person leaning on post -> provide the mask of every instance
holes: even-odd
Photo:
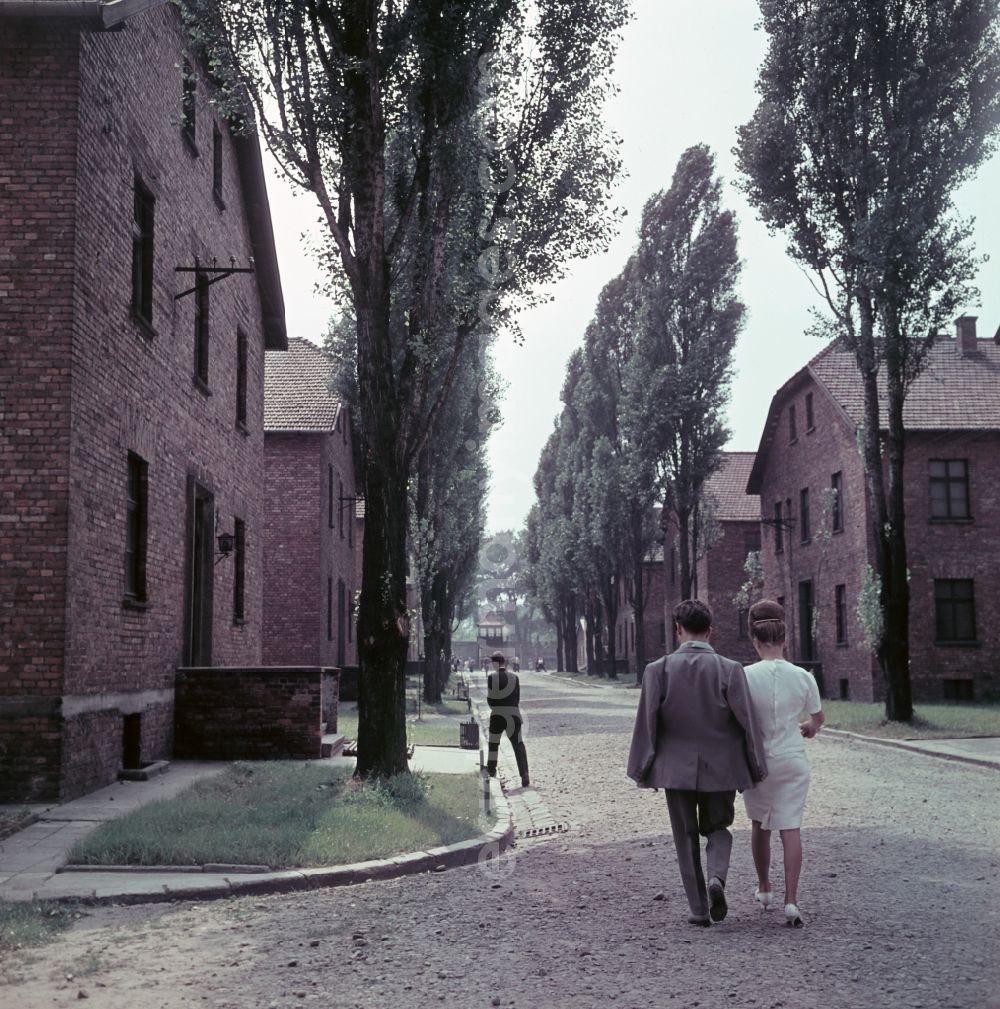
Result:
[[[679,645],[674,652],[646,666],[626,772],[641,788],[664,788],[681,878],[690,909],[689,923],[706,927],[723,920],[727,913],[725,889],[730,859],[736,790],[751,789],[768,774],[755,723],[746,675],[741,665],[716,653],[710,643],[712,615],[708,606],[699,600],[684,600],[673,613]],[[706,838],[708,885],[703,874],[699,835]]]
[[[522,786],[526,788],[530,786],[527,753],[523,738],[523,718],[519,708],[520,690],[518,676],[506,669],[506,658],[500,650],[491,655],[493,667],[487,678],[487,701],[490,709],[487,770],[491,777],[496,775],[499,744],[505,733],[509,739],[514,751]]]

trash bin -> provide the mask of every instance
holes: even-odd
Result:
[[[468,721],[460,723],[460,747],[466,749],[477,749],[479,746],[479,725],[473,718]]]

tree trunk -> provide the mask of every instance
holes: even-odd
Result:
[[[556,649],[557,655],[556,660],[557,670],[563,670],[566,668],[564,664],[564,645],[561,614],[555,623],[556,639]]]
[[[596,664],[595,636],[596,618],[592,597],[588,594],[585,610],[586,624],[587,624],[585,645],[587,661],[587,675],[595,675],[597,671]]]
[[[574,673],[578,672],[577,645],[578,647],[576,615],[576,606],[574,597],[570,595],[567,600],[564,613],[565,625],[563,634],[564,640],[564,648],[566,663],[566,671]]]
[[[592,598],[591,603],[593,616],[594,636],[594,656],[595,664],[593,674],[603,678],[606,670],[606,653],[603,614],[598,600]]]
[[[381,466],[367,465],[365,477],[366,512],[363,545],[363,565],[358,627],[359,678],[357,774],[362,777],[382,777],[406,772],[405,667],[409,629],[406,601],[405,571],[406,515],[406,477],[401,467],[390,467],[384,458]]]
[[[894,351],[899,336],[888,341],[887,368],[888,392],[888,490],[886,540],[886,566],[883,578],[883,593],[885,616],[882,660],[886,678],[886,717],[892,721],[911,722],[913,715],[909,662],[909,588],[905,528],[903,473],[904,447],[903,406],[905,391],[901,375],[901,365]]]
[[[644,619],[645,603],[644,556],[638,552],[638,559],[634,566],[633,585],[633,611],[635,623],[635,671],[637,683],[641,683],[641,675],[646,663],[646,649]]]
[[[612,576],[606,580],[602,594],[605,613],[605,621],[608,633],[608,651],[607,674],[610,679],[617,679],[616,664],[616,637],[618,606],[618,587],[616,579]]]
[[[680,567],[680,597],[681,601],[692,598],[692,575],[690,529],[690,509],[677,509],[676,515],[678,526],[678,547]]]

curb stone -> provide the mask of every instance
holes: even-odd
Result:
[[[886,739],[864,735],[844,730],[824,727],[821,731],[823,735],[827,735],[847,741],[854,741],[888,747],[955,762],[965,763],[1000,771],[1000,761],[974,757],[961,754],[949,753],[922,747],[919,741],[906,741]]]

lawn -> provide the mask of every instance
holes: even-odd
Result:
[[[823,700],[823,707],[828,727],[884,738],[908,739],[950,738],[1000,735],[1000,703],[916,703],[913,723],[886,722],[884,705],[835,700]]]
[[[217,776],[196,783],[175,798],[151,803],[104,825],[76,845],[68,856],[69,863],[130,865],[201,865],[215,862],[289,868],[345,864],[443,845],[477,836],[484,831],[480,819],[481,785],[479,774],[402,775],[371,784],[354,781],[346,769],[309,763],[279,761],[256,763],[239,762]]]

